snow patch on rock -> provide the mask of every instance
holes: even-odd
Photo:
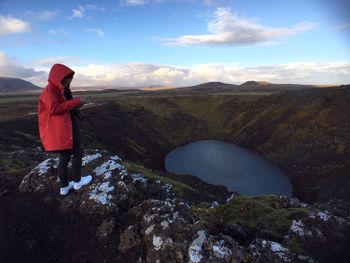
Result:
[[[100,158],[101,156],[102,158],[102,154],[100,153],[95,153],[97,154],[92,154],[84,156],[82,159],[82,166],[84,166],[89,163],[96,159]]]
[[[47,159],[39,164],[39,165],[33,169],[38,171],[38,175],[41,176],[46,173],[48,173],[48,172],[52,165],[55,168],[57,168],[58,163],[59,159],[57,158],[49,158],[51,159]]]
[[[236,194],[232,194],[228,199],[227,197],[226,203],[230,202],[232,200],[236,197]]]
[[[220,240],[213,245],[212,249],[214,253],[215,257],[222,258],[222,259],[230,257],[232,254],[230,249],[224,246],[225,245],[225,241],[224,240]]]
[[[155,224],[152,224],[152,225],[148,227],[145,231],[145,234],[148,235],[152,232],[155,226]]]
[[[209,208],[215,208],[219,206],[218,202],[216,201],[214,201],[211,203]]]
[[[103,182],[95,187],[89,194],[89,199],[95,200],[95,201],[104,205],[113,206],[113,205],[110,200],[112,199],[112,195],[110,193],[115,189],[114,186],[109,186],[109,182]]]
[[[93,172],[98,176],[99,176],[107,172],[110,172],[117,169],[122,170],[124,168],[125,170],[124,166],[116,162],[115,160],[111,159],[104,163],[100,166],[96,168]]]
[[[133,179],[133,183],[138,182],[142,182],[140,183],[146,184],[148,180],[140,174],[131,174],[131,176]]]
[[[324,221],[328,221],[331,217],[331,214],[327,211],[323,211],[325,212],[318,212],[317,216],[322,220]]]
[[[163,230],[167,228],[169,226],[169,222],[165,220],[161,222],[161,226],[163,227]]]
[[[292,232],[300,236],[305,236],[305,235],[309,236],[313,234],[309,231],[305,232],[304,225],[302,221],[298,220],[293,220],[290,229]]]
[[[122,159],[116,155],[109,158],[112,160],[117,161],[122,161]]]
[[[305,235],[303,226],[304,227],[303,223],[299,220],[294,220],[293,219],[292,224],[290,228],[291,231],[299,235],[299,236],[303,236]]]
[[[204,229],[197,232],[198,237],[194,240],[193,241],[190,246],[188,251],[190,259],[189,263],[196,263],[200,262],[203,257],[202,252],[201,254],[202,248],[202,246],[206,238]]]
[[[264,240],[263,239],[262,244],[265,248],[266,246],[270,248],[271,250],[272,251],[278,255],[284,262],[290,262],[291,260],[291,259],[287,257],[286,252],[289,252],[289,249],[285,248],[280,244],[276,242],[272,241],[268,241]]]
[[[154,235],[153,238],[153,245],[155,250],[159,250],[161,247],[163,243],[163,241],[161,237],[159,236]]]

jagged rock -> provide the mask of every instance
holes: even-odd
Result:
[[[143,197],[143,200],[148,199],[159,199],[164,200],[168,198],[174,198],[176,195],[172,186],[173,185],[160,183],[160,181],[158,180],[151,180],[146,178],[142,175],[137,173],[131,173],[126,177],[124,181],[127,184],[132,184],[137,190],[139,195]]]
[[[230,237],[226,235],[219,234],[215,236],[210,236],[204,241],[202,246],[203,250],[202,255],[207,258],[203,262],[213,263],[226,262],[241,262],[243,257],[243,249],[235,240]],[[191,261],[195,262],[193,257],[193,255]]]
[[[153,200],[147,200],[140,205],[139,208],[133,209],[129,212],[137,215],[141,215],[140,223],[142,238],[147,248],[147,262],[155,262],[158,260],[161,262],[186,262],[188,246],[192,231],[191,226],[195,221],[188,204],[180,200],[174,199],[169,199],[165,201],[151,199]],[[140,214],[140,208],[142,212]]]
[[[294,242],[298,242],[305,251],[307,251],[317,259],[320,260],[331,254],[339,253],[339,248],[337,245],[341,240],[342,242],[349,240],[350,228],[350,218],[348,215],[349,211],[344,210],[341,213],[344,217],[337,216],[331,212],[339,210],[334,202],[332,209],[328,206],[317,206],[323,208],[327,207],[330,210],[323,210],[315,209],[310,213],[308,217],[298,220],[293,220],[290,229],[289,234],[285,238],[286,243],[291,240]],[[342,208],[345,203],[339,202],[338,203]]]
[[[308,204],[305,203],[300,201],[299,199],[285,196],[279,196],[280,200],[284,208],[297,207],[308,207]]]
[[[323,213],[326,214],[331,214],[335,216],[335,218],[349,218],[350,216],[350,203],[348,202],[343,201],[343,200],[334,199],[324,203],[316,203],[315,206],[316,207],[321,210],[326,212]],[[325,216],[325,220],[327,217],[329,216]]]
[[[118,248],[122,253],[126,253],[127,252],[131,249],[136,249],[140,246],[142,242],[140,237],[135,228],[135,226],[131,225],[133,226],[129,226],[120,236],[120,243]]]
[[[100,240],[102,240],[106,238],[112,233],[114,229],[116,224],[116,220],[112,217],[104,220],[103,221],[99,227],[97,228],[96,235]]]
[[[138,222],[140,222],[140,231],[142,240],[147,248],[146,262],[239,262],[243,255],[243,251],[236,241],[230,237],[225,235],[210,235],[202,225],[196,222],[189,205],[184,201],[176,199],[169,199],[165,201],[152,199],[154,200],[147,200],[138,206],[130,210],[129,214],[138,217]]]
[[[56,159],[51,158],[47,159],[34,168],[31,172],[24,177],[19,187],[19,191],[22,193],[27,192],[44,192],[49,189],[53,189],[57,185],[56,170],[58,161],[57,157]]]
[[[253,262],[260,263],[267,263],[271,262],[275,263],[284,262],[294,262],[294,256],[292,252],[288,249],[284,247],[279,243],[268,240],[255,239],[250,245],[248,249],[248,253],[245,256],[246,260]]]
[[[128,191],[124,182],[122,181],[127,174],[125,167],[121,163],[121,159],[117,156],[110,157],[104,152],[94,152],[83,157],[83,174],[90,174],[94,177],[91,184],[82,188],[78,191],[74,191],[66,197],[58,197],[60,204],[60,211],[63,213],[78,209],[81,213],[96,214],[103,214],[115,211],[118,211],[118,204],[128,198]],[[19,187],[20,192],[43,192],[52,193],[53,197],[57,195],[59,187],[59,183],[56,174],[58,159],[51,158],[42,162],[24,177]]]
[[[73,191],[64,197],[58,195],[59,183],[56,176],[57,158],[46,159],[26,175],[19,186],[20,192],[45,192],[44,202],[51,203],[57,201],[59,211],[64,214],[76,212],[90,215],[102,221],[96,230],[97,239],[107,242],[112,239],[116,226],[116,221],[123,217],[124,223],[118,224],[124,227],[119,239],[118,250],[127,256],[132,253],[139,262],[189,262],[193,263],[216,262],[314,262],[326,257],[326,253],[337,254],[338,243],[348,240],[350,225],[349,206],[341,201],[334,201],[324,204],[308,205],[295,198],[272,196],[249,198],[234,194],[225,202],[215,202],[205,203],[198,207],[191,206],[191,203],[176,196],[176,192],[173,185],[162,182],[160,178],[151,174],[147,177],[140,173],[128,172],[120,158],[101,151],[93,151],[83,157],[83,174],[92,174],[93,182],[78,191]],[[273,226],[276,221],[280,228]],[[274,222],[266,222],[266,218]],[[247,220],[251,224],[244,224]]]

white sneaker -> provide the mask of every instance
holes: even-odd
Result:
[[[90,183],[92,179],[92,176],[90,175],[82,177],[81,178],[79,182],[74,182],[74,184],[73,188],[76,190],[80,189],[81,187]]]
[[[69,182],[68,186],[61,188],[60,189],[60,195],[67,195],[71,189],[72,189],[74,185],[74,181],[70,181],[72,182]]]

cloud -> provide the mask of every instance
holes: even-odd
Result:
[[[334,28],[333,27],[333,31],[337,31],[346,30],[350,29],[350,22],[339,26],[338,26]]]
[[[86,6],[85,4],[85,8],[86,10],[99,11],[105,11],[107,10],[103,7],[102,7],[95,5],[91,4],[87,4]]]
[[[26,13],[35,18],[41,20],[50,20],[55,19],[59,11],[55,10],[55,11],[48,10],[44,10],[42,11],[36,12],[29,10]]]
[[[13,58],[0,51],[0,71],[2,76],[9,77],[18,77],[30,81],[39,86],[45,86],[47,83],[47,78],[49,71],[53,64],[60,63],[70,66],[76,73],[72,87],[86,86],[95,87],[93,86],[118,87],[141,87],[157,85],[168,86],[189,86],[207,82],[216,81],[227,83],[240,84],[248,80],[265,81],[276,83],[286,83],[319,85],[330,84],[338,85],[350,83],[350,62],[335,61],[333,62],[299,62],[283,64],[243,67],[236,64],[225,64],[223,63],[194,65],[190,67],[184,67],[169,65],[158,65],[139,62],[133,62],[122,64],[108,64],[75,57],[65,56],[60,57],[44,58],[30,62],[25,65],[20,64]]]
[[[81,6],[78,6],[74,9],[72,9],[73,15],[70,17],[71,19],[76,18],[82,18],[86,15],[85,14],[86,9],[85,8]]]
[[[122,64],[116,64],[82,63],[74,67],[74,61],[68,62],[76,72],[74,85],[79,86],[92,86],[139,87],[155,85],[188,86],[213,81],[240,84],[248,80],[267,81],[274,83],[318,84],[345,84],[350,83],[350,62],[302,62],[274,65],[243,67],[233,64],[205,64],[195,65],[191,67],[182,67],[167,65],[156,65],[137,62]]]
[[[90,4],[87,4],[83,6],[82,5],[78,5],[77,7],[72,9],[73,14],[68,18],[70,20],[74,18],[82,18],[86,17],[86,12],[89,11],[105,11],[105,8]]]
[[[7,56],[4,52],[0,51],[0,72],[1,76],[6,77],[13,77],[25,79],[34,79],[32,80],[37,81],[46,73],[43,71],[38,71],[33,68],[23,66],[16,62],[14,58]]]
[[[167,0],[125,0],[123,1],[124,5],[129,6],[138,6],[150,4],[157,3],[162,3],[166,1]]]
[[[125,0],[125,3],[127,6],[131,6],[144,5],[150,2],[147,0]]]
[[[178,3],[178,2],[182,2],[186,3],[195,1],[196,3],[197,1],[199,2],[209,6],[215,4],[217,4],[217,2],[223,2],[226,0],[217,1],[219,0],[122,0],[122,5],[129,6],[139,6],[153,4],[159,4],[167,2]]]
[[[67,30],[63,29],[64,28],[61,28],[57,29],[49,29],[48,32],[50,35],[60,35],[67,36],[68,34]]]
[[[307,22],[302,22],[290,27],[277,27],[273,28],[264,26],[253,20],[240,18],[238,15],[232,13],[230,9],[221,7],[216,10],[215,15],[215,19],[208,22],[208,28],[209,34],[197,35],[185,35],[175,38],[161,38],[161,39],[165,45],[199,45],[222,46],[236,46],[249,45],[261,43],[265,43],[275,38],[292,35],[316,29],[318,24]]]
[[[0,36],[3,36],[11,34],[27,32],[31,31],[31,28],[30,23],[27,22],[10,16],[4,16],[0,15]]]
[[[96,33],[98,36],[103,37],[105,36],[105,32],[98,28],[91,28],[87,30],[87,32]]]

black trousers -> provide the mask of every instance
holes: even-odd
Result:
[[[68,180],[69,182],[68,173],[68,167],[67,167],[72,155],[73,155],[72,162],[72,178],[75,182],[79,182],[81,177],[81,172],[83,152],[81,147],[80,146],[80,138],[79,129],[73,125],[73,149],[71,150],[65,150],[59,151],[60,156],[59,158],[59,162],[57,170],[57,174],[60,180],[60,181],[61,188],[68,186]]]

